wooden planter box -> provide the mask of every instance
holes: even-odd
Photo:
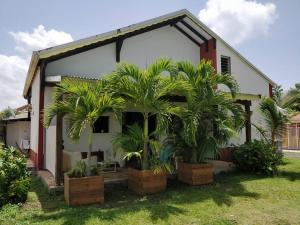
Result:
[[[103,175],[78,178],[70,178],[66,173],[64,176],[64,194],[65,200],[68,205],[83,205],[88,204],[103,203],[104,201],[104,180]]]
[[[138,170],[130,168],[128,170],[128,188],[136,193],[141,195],[155,193],[162,191],[166,189],[167,181],[167,177],[165,172],[161,172],[157,174],[150,170]]]
[[[196,185],[209,184],[213,182],[213,165],[211,164],[192,164],[184,163],[180,162],[179,164],[178,162],[178,179],[182,182],[192,185]]]

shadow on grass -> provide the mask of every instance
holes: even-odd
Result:
[[[168,181],[168,189],[161,193],[142,197],[136,195],[128,190],[126,185],[105,186],[105,204],[101,205],[74,207],[70,207],[66,206],[62,195],[58,196],[49,196],[46,190],[42,186],[40,181],[35,178],[33,180],[32,190],[38,197],[43,213],[34,214],[29,220],[38,223],[46,223],[46,221],[58,221],[62,224],[85,224],[91,219],[95,222],[106,221],[110,223],[122,217],[128,217],[137,213],[141,213],[145,212],[153,223],[159,220],[166,221],[171,215],[186,214],[189,207],[185,205],[204,202],[211,199],[215,204],[230,206],[233,201],[233,197],[259,198],[258,194],[254,192],[248,192],[241,182],[254,179],[259,179],[259,177],[254,175],[236,173],[232,174],[223,174],[216,177],[214,184],[197,187],[193,187],[180,183],[175,180]]]

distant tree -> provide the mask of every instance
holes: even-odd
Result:
[[[9,107],[5,109],[0,112],[0,120],[6,119],[13,115],[14,115],[14,110],[11,108]]]
[[[287,93],[283,96],[282,100],[282,104],[283,108],[287,108],[294,111],[300,112],[300,83],[296,83],[294,88],[290,88]]]

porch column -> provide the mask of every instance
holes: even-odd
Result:
[[[56,120],[57,121],[56,126],[56,171],[55,180],[57,185],[61,185],[63,181],[62,166],[63,168],[63,145],[62,130],[63,116],[60,114],[58,114]]]
[[[39,169],[43,169],[44,167],[44,128],[43,123],[44,117],[43,119],[44,102],[45,82],[45,74],[46,62],[43,61],[41,64],[40,69],[40,81],[39,100],[39,110],[38,114],[39,118],[38,131],[38,145],[37,158],[36,167]]]
[[[217,64],[216,47],[216,40],[217,39],[213,38],[209,40],[200,45],[200,59],[204,59],[209,60],[212,62],[212,65],[217,72]]]
[[[246,120],[245,124],[246,134],[246,143],[252,142],[251,141],[251,110],[250,112],[251,101],[247,101],[245,105]]]
[[[236,103],[243,105],[245,109],[245,129],[246,143],[252,142],[251,141],[251,114],[252,112],[250,111],[251,101],[249,100],[237,100]]]

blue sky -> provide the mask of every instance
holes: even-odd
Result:
[[[106,1],[82,1],[66,0],[36,1],[30,0],[22,1],[9,0],[1,1],[0,14],[0,87],[0,109],[9,105],[13,107],[23,103],[21,95],[31,51],[57,44],[90,36],[135,23],[181,9],[186,8],[198,17],[201,9],[200,18],[212,28],[262,71],[273,80],[287,89],[300,81],[300,43],[299,39],[300,33],[300,1],[296,0],[257,0],[256,2],[243,0],[164,0],[153,0],[149,1],[135,0],[118,1],[114,0]]]

